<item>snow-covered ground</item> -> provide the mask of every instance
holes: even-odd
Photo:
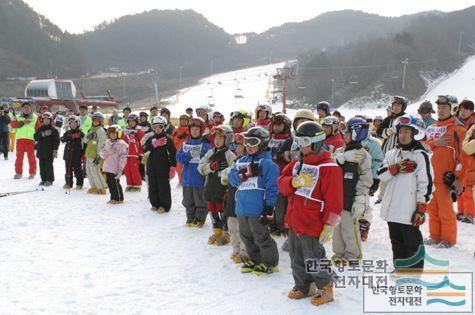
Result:
[[[209,219],[203,229],[184,228],[185,212],[181,204],[181,190],[172,180],[173,206],[170,213],[161,215],[151,212],[146,192],[125,194],[125,204],[114,206],[106,205],[109,196],[88,195],[85,191],[72,190],[68,195],[61,187],[64,183],[64,166],[62,160],[56,160],[55,167],[57,181],[48,190],[0,198],[1,219],[0,224],[0,314],[45,314],[84,313],[92,314],[187,313],[287,313],[300,314],[318,312],[307,300],[291,301],[286,296],[293,284],[288,253],[280,251],[280,273],[260,277],[239,273],[239,267],[230,260],[230,246],[219,247],[207,245],[207,238],[212,233]],[[454,248],[446,250],[428,248],[430,255],[450,260],[450,271],[473,271],[475,266],[473,255],[475,244],[473,225],[459,223],[459,242]],[[392,259],[386,223],[379,219],[377,207],[369,238],[364,245],[365,259]],[[335,289],[336,299],[334,303],[320,307],[319,313],[362,314],[362,292],[361,288]],[[12,180],[14,166],[12,159],[8,161],[0,160],[0,192],[35,189],[40,179]],[[284,238],[276,238],[280,248]],[[422,232],[427,236],[427,223]],[[331,247],[327,245],[327,253],[331,254]],[[351,271],[341,274],[354,275]]]

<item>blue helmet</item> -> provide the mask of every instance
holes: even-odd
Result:
[[[330,112],[330,106],[329,102],[325,101],[322,101],[317,104],[317,110],[322,109],[320,110],[324,110],[328,115]]]
[[[360,142],[366,139],[368,135],[369,129],[369,125],[364,119],[357,117],[352,117],[347,123],[347,127],[349,134],[350,132],[351,140],[356,142]]]
[[[101,120],[101,122],[104,118],[103,114],[99,112],[95,112],[92,116],[92,118],[100,118]]]

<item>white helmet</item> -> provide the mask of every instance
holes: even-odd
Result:
[[[167,126],[168,122],[166,118],[162,116],[156,116],[153,120],[152,125],[163,125],[165,127]]]
[[[434,102],[437,104],[446,104],[451,106],[451,115],[455,115],[457,113],[458,109],[458,101],[456,97],[457,96],[449,95],[438,95],[437,98],[438,99]]]
[[[207,104],[201,104],[203,105],[198,105],[200,106],[196,107],[195,112],[199,111],[197,110],[202,110],[206,112],[207,113],[211,112],[211,109],[209,105]]]

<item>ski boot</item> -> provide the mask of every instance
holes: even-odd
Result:
[[[66,184],[63,186],[63,189],[71,189],[72,187]]]
[[[30,174],[28,178],[29,179],[31,180],[34,179],[35,175],[36,174]]]
[[[97,194],[97,192],[98,192],[96,188],[91,188],[87,190],[87,193],[90,194]]]
[[[204,226],[204,222],[200,221],[196,219],[195,218],[191,224],[191,227],[202,228]]]
[[[164,207],[158,207],[157,212],[160,214],[162,214],[166,212],[166,211]]]
[[[219,237],[221,237],[222,233],[222,229],[220,228],[213,228],[214,234],[211,235],[208,240],[208,244],[212,245],[215,244]]]
[[[15,174],[14,177],[14,179],[21,179],[22,178],[22,174]]]
[[[39,184],[39,186],[44,186],[45,185],[45,181],[41,181]]]
[[[98,190],[97,189],[97,194],[100,195],[106,195],[107,193],[107,188],[103,188]]]
[[[271,274],[275,272],[278,272],[278,266],[274,266],[274,267],[266,265],[265,263],[256,264],[252,272],[253,275],[258,275],[258,276],[266,274]]]
[[[133,187],[128,186],[125,188],[125,192],[130,192],[132,188]]]
[[[158,208],[157,207],[153,207],[153,205],[150,209],[151,211],[156,212],[158,211]]]
[[[46,187],[48,187],[52,185],[52,182],[46,181],[44,183],[45,188]]]
[[[193,219],[187,219],[185,225],[185,227],[192,227],[193,221]]]
[[[76,190],[82,190],[83,188],[83,186],[81,185],[77,185],[76,188]]]
[[[322,289],[317,290],[317,291],[314,297],[312,298],[311,303],[312,305],[319,306],[323,304],[329,303],[333,301],[334,301],[333,287],[333,283],[331,282],[328,284]]]
[[[441,242],[438,240],[436,240],[432,238],[431,238],[424,240],[424,244],[429,246],[433,245],[437,245]]]
[[[457,213],[456,217],[458,221],[463,221],[464,217],[463,213]]]
[[[223,246],[229,244],[230,242],[230,236],[228,232],[224,231],[223,231],[220,237],[216,240],[215,245],[219,246]]]
[[[446,241],[442,241],[438,243],[436,247],[437,248],[442,248],[447,249],[453,247],[453,245]]]

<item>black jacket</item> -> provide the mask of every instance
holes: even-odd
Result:
[[[170,137],[169,137],[163,133],[159,135],[155,134],[148,139],[142,147],[144,152],[150,152],[147,162],[147,176],[165,177],[169,177],[169,173],[170,167],[176,167],[176,149],[174,144]],[[166,137],[167,140],[165,145],[154,148],[152,144],[153,140],[162,138]]]
[[[78,129],[73,130],[67,130],[61,138],[61,142],[67,143],[66,144],[64,151],[63,159],[70,162],[77,163],[82,160],[82,156],[84,152],[82,143],[82,139],[84,136],[83,132]]]
[[[383,153],[385,153],[391,150],[398,144],[397,135],[390,135],[389,137],[387,133],[389,129],[393,127],[397,119],[406,113],[402,112],[399,114],[393,114],[390,116],[385,118],[376,132],[377,136],[384,139],[383,142],[382,149]]]
[[[204,194],[205,200],[215,203],[221,203],[226,192],[227,186],[222,185],[221,180],[219,173],[229,167],[228,163],[226,159],[226,153],[227,149],[219,149],[213,148],[213,154],[209,159],[210,162],[217,162],[217,170],[211,173],[206,176],[206,180],[204,188]]]
[[[52,158],[53,154],[53,151],[57,151],[60,143],[60,139],[58,131],[50,125],[42,125],[37,130],[34,135],[34,139],[36,142],[36,156],[41,159]]]

